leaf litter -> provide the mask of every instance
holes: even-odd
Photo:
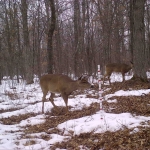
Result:
[[[99,110],[99,101],[93,102],[89,105],[83,105],[82,109],[75,109],[71,106],[69,106],[70,112],[66,114],[65,107],[58,106],[58,111],[51,107],[51,111],[47,111],[43,117],[45,121],[39,124],[25,124],[20,127],[20,130],[15,130],[22,133],[18,136],[18,140],[25,140],[22,145],[15,139],[16,147],[21,149],[23,145],[28,149],[42,141],[38,141],[38,139],[42,139],[44,141],[49,141],[56,135],[61,138],[63,136],[62,140],[58,140],[51,144],[47,144],[44,148],[41,143],[41,148],[54,150],[58,148],[60,149],[75,150],[81,150],[85,149],[89,150],[97,150],[101,149],[103,150],[116,149],[121,150],[125,149],[128,150],[132,149],[145,150],[150,150],[150,120],[144,121],[135,127],[127,128],[129,127],[123,124],[120,130],[108,131],[101,133],[95,133],[96,129],[86,132],[76,134],[74,130],[68,130],[66,133],[66,129],[63,130],[58,127],[61,124],[70,120],[86,117],[92,119],[92,115],[96,114]],[[150,117],[150,93],[147,94],[143,94],[139,96],[113,96],[108,99],[113,102],[103,101],[103,108],[106,113],[120,114],[121,113],[129,113],[135,117],[140,116]],[[110,89],[103,93],[103,96],[114,93],[120,90],[133,90],[148,89],[148,84],[140,82],[133,82],[127,81],[124,83],[114,83],[109,87]],[[39,112],[27,112],[29,113],[15,115],[11,115],[8,117],[1,117],[0,120],[1,125],[19,125],[21,121],[26,120],[30,122],[29,118],[34,117],[42,114]],[[96,90],[92,93],[96,94],[89,94],[89,92],[77,91],[70,98],[75,98],[77,93],[78,94],[86,95],[86,98],[91,99],[98,99],[98,91]],[[13,108],[10,112],[15,111]],[[0,111],[4,113],[8,111]],[[16,111],[19,109],[16,106]],[[106,86],[102,88],[106,89]],[[9,132],[15,132],[10,130]],[[38,102],[36,100],[36,105]]]

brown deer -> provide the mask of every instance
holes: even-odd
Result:
[[[49,99],[53,106],[54,107],[56,108],[56,104],[55,106],[54,101],[53,97],[55,96],[55,93],[60,93],[62,97],[64,100],[66,107],[67,112],[68,110],[68,96],[74,91],[78,89],[86,89],[94,87],[88,82],[88,78],[84,76],[82,76],[77,80],[73,80],[67,76],[66,75],[56,74],[46,74],[48,75],[43,75],[40,80],[40,85],[43,93],[42,104],[42,113],[44,113],[44,102],[46,98],[46,96],[49,90],[51,93],[51,95]]]
[[[123,64],[119,63],[111,63],[106,65],[105,68],[105,72],[103,80],[103,85],[104,83],[105,77],[108,76],[109,84],[111,84],[110,79],[111,74],[114,72],[121,73],[122,74],[123,82],[125,81],[125,73],[126,73],[132,69],[133,65],[133,64],[134,63],[130,62],[132,64],[129,65],[122,63]]]

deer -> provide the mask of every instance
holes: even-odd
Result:
[[[133,63],[131,62],[130,61],[130,65],[122,63],[111,63],[106,65],[105,68],[105,73],[103,79],[103,83],[104,85],[104,81],[106,77],[107,75],[108,77],[109,83],[111,86],[110,77],[113,72],[121,73],[122,75],[123,81],[122,82],[126,81],[125,80],[125,73],[129,72],[133,67]]]
[[[50,92],[51,94],[49,98],[49,100],[53,106],[54,108],[58,108],[57,107],[54,102],[54,99],[55,93],[59,93],[63,99],[65,103],[66,107],[66,111],[68,112],[68,96],[74,91],[80,89],[84,89],[93,88],[94,86],[88,82],[88,77],[83,75],[77,80],[73,80],[69,77],[67,75],[57,74],[45,74],[47,75],[43,75],[40,79],[40,85],[43,93],[42,102],[42,113],[44,113],[44,101],[45,103],[47,93]]]

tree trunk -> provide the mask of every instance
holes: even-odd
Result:
[[[24,57],[25,61],[24,59],[25,71],[25,75],[26,83],[29,84],[33,83],[33,77],[32,62],[32,56],[33,58],[30,46],[29,37],[28,23],[27,14],[28,7],[27,2],[26,0],[21,0],[21,11],[22,15],[23,27],[23,36],[24,42],[23,46],[24,50]]]
[[[2,59],[2,54],[1,41],[2,37],[0,35],[0,86],[2,84],[1,81],[3,77],[3,68],[2,61],[3,57]]]
[[[80,32],[79,34],[80,30],[80,11],[79,0],[74,0],[74,46],[75,50],[74,57],[74,66],[75,76],[78,76],[79,74],[79,59],[80,45],[79,46],[80,42],[79,40],[80,36]]]
[[[90,10],[89,6],[89,2],[87,1],[86,5],[87,9],[87,30],[86,28],[87,32],[87,36],[86,34],[87,40],[86,47],[87,61],[87,68],[88,74],[90,74],[91,76],[92,72],[92,53],[91,44],[92,42],[90,30],[90,17],[89,8]]]
[[[130,33],[134,34],[130,36],[132,37],[131,39],[133,55],[134,73],[134,77],[142,79],[143,81],[147,81],[146,68],[145,57],[146,59],[145,52],[145,32],[144,17],[144,13],[145,9],[144,4],[145,4],[145,0],[131,0],[132,8],[131,12],[132,16],[131,16],[133,20],[132,23],[133,31]]]
[[[38,40],[37,45],[37,67],[38,71],[37,71],[39,79],[41,76],[41,52],[40,54],[41,47],[41,43],[40,30],[40,3],[38,6],[38,13],[37,26],[37,36]],[[39,0],[38,0],[38,4],[39,2]]]
[[[56,19],[55,12],[55,5],[54,0],[49,0],[49,4],[51,9],[51,19],[50,26],[48,32],[47,48],[48,58],[48,64],[47,68],[48,67],[47,69],[48,73],[53,73],[53,36],[55,28],[55,23]]]
[[[147,39],[146,43],[147,47],[146,45],[147,49],[146,48],[147,61],[147,68],[150,68],[150,6],[147,4],[150,2],[147,1],[146,7],[147,5],[146,10],[147,14],[146,12],[147,18],[147,28],[146,26],[147,33],[146,37]]]

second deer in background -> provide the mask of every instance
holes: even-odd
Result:
[[[109,84],[111,84],[110,79],[111,74],[114,72],[121,73],[122,75],[123,81],[125,81],[125,73],[129,72],[132,68],[133,67],[133,63],[131,62],[130,61],[130,65],[129,65],[122,63],[123,64],[119,63],[111,63],[106,65],[105,68],[105,73],[103,79],[103,85],[104,83],[105,77],[108,76]]]

